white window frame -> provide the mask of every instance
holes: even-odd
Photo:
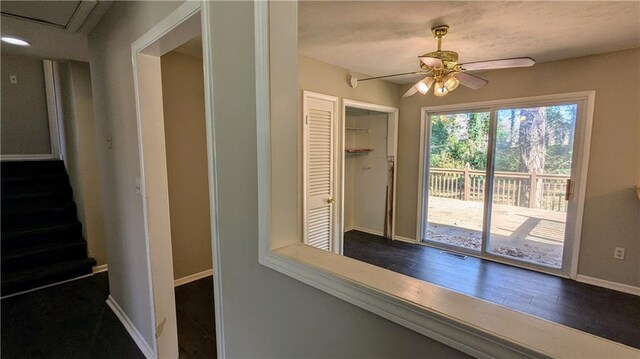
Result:
[[[605,339],[519,312],[362,262],[304,245],[300,236],[295,243],[276,248],[270,247],[282,238],[271,238],[271,164],[279,159],[271,157],[270,104],[270,84],[269,3],[256,0],[254,6],[257,156],[258,192],[258,211],[259,263],[359,307],[463,352],[478,357],[626,357],[637,356],[637,350]]]
[[[584,202],[586,191],[586,185],[595,98],[595,91],[578,92],[487,101],[450,105],[426,107],[421,108],[421,122],[418,185],[418,200],[416,222],[416,243],[422,245],[431,245],[423,242],[427,200],[425,188],[428,177],[425,173],[427,169],[430,128],[428,118],[434,114],[467,112],[468,111],[490,113],[489,157],[492,156],[492,148],[495,142],[493,131],[496,120],[494,115],[499,109],[549,106],[572,103],[577,105],[576,122],[574,132],[574,147],[575,159],[572,163],[571,179],[575,182],[575,201],[570,202],[567,215],[566,232],[566,245],[563,254],[563,267],[558,269],[512,260],[484,252],[484,248],[479,252],[463,251],[468,254],[490,260],[528,269],[569,278],[576,279],[578,264]],[[489,206],[489,212],[485,208],[483,220],[486,222],[491,215]]]

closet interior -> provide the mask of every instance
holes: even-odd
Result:
[[[394,125],[388,113],[379,112],[351,107],[345,107],[345,126],[344,141],[345,145],[344,162],[344,232],[356,230],[390,238],[392,233],[393,183],[393,175],[395,164]]]

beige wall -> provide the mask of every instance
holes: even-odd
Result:
[[[13,55],[2,53],[1,58],[1,123],[0,127],[1,135],[1,141],[0,154],[51,154],[51,144],[50,139],[43,62],[41,58],[17,55]],[[15,75],[17,79],[17,84],[10,83],[9,75]]]
[[[71,61],[57,63],[60,83],[58,84],[61,96],[66,154],[65,161],[78,211],[78,218],[82,224],[83,230],[83,235],[87,242],[89,255],[95,258],[98,265],[107,264],[107,259],[104,235],[104,230],[100,176],[97,158],[96,129],[93,108],[90,67],[88,63]]]
[[[347,80],[349,75],[353,73],[346,69],[319,61],[303,55],[298,55],[298,82],[300,90],[304,90],[322,93],[347,99],[368,102],[385,106],[398,107],[400,100],[399,85],[380,80],[374,80],[359,83],[357,87],[353,88],[349,86]]]
[[[211,242],[206,141],[203,68],[202,58],[174,52],[169,52],[161,57],[163,101],[168,180],[174,279],[180,278],[212,268]]]
[[[626,51],[538,64],[531,68],[504,70],[484,73],[480,75],[490,81],[484,89],[473,91],[461,86],[452,94],[439,98],[432,96],[415,96],[400,101],[397,206],[397,235],[415,239],[420,125],[420,107],[500,99],[596,90],[596,97],[581,244],[578,274],[640,287],[640,201],[635,197],[634,188],[640,181],[640,83],[640,49]],[[613,259],[614,246],[627,248],[625,261]]]

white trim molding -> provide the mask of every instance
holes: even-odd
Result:
[[[29,161],[50,160],[57,160],[58,158],[51,154],[4,154],[0,156],[0,161]]]
[[[98,265],[93,267],[93,274],[95,274],[108,271],[108,264],[101,264],[103,265]]]
[[[415,239],[410,238],[402,236],[396,235],[394,235],[393,238],[393,240],[396,240],[412,244],[417,244]]]
[[[147,359],[151,359],[155,358],[155,354],[151,347],[127,315],[111,295],[109,295],[106,303],[111,309],[123,325],[131,337]]]
[[[605,288],[622,292],[638,296],[640,296],[640,287],[609,281],[593,277],[582,275],[577,275],[576,281]]]
[[[189,283],[193,282],[197,280],[205,278],[211,276],[213,276],[214,272],[213,269],[207,269],[207,270],[196,273],[180,278],[174,280],[174,286],[176,287]]]
[[[67,283],[86,278],[90,277],[95,273],[90,273],[92,274],[88,274],[73,278],[49,284],[42,286],[15,293],[0,297],[0,299],[4,299],[24,294],[55,286],[56,286]]]
[[[351,226],[349,230],[354,230],[370,234],[378,236],[383,237],[383,232],[378,231],[369,229],[367,228],[355,226]]]

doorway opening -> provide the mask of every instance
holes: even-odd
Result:
[[[588,142],[592,93],[577,95],[560,95],[528,100],[516,100],[477,104],[472,106],[423,109],[423,149],[421,164],[422,203],[420,208],[418,241],[433,246],[551,273],[568,276],[575,272],[583,201],[586,159],[588,155]]]
[[[180,357],[203,356],[212,358],[216,355],[213,301],[213,280],[209,194],[207,166],[207,151],[204,94],[204,81],[201,36],[196,36],[173,50],[161,56],[163,110],[171,238],[171,244],[175,290],[179,351]]]
[[[149,256],[149,270],[152,290],[150,300],[156,337],[148,351],[155,357],[217,356],[220,341],[219,291],[214,290],[217,281],[214,277],[216,261],[214,213],[215,195],[210,127],[211,109],[211,93],[205,82],[211,71],[207,32],[202,30],[200,3],[187,2],[132,44],[141,166],[141,177],[136,185],[142,198],[145,224],[145,238]]]
[[[397,123],[398,109],[348,100],[343,100],[343,150],[341,155],[343,179],[342,184],[342,230],[341,251],[344,243],[344,234],[354,230],[384,237],[388,239],[394,239],[394,221],[397,150]]]

